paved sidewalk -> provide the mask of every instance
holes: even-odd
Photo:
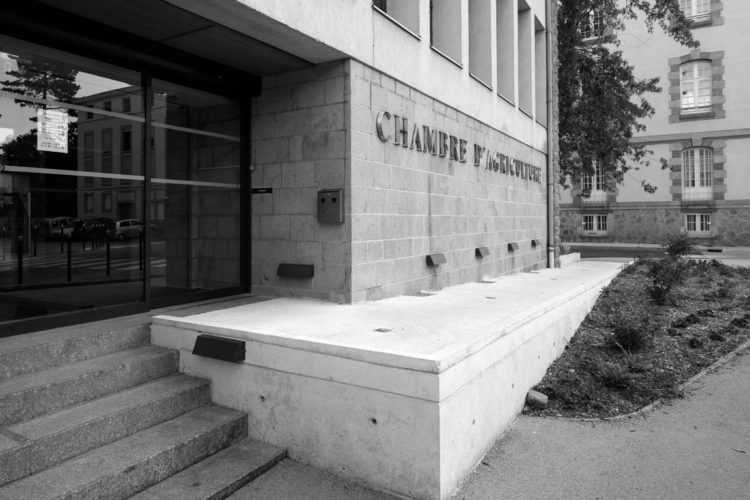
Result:
[[[750,498],[750,356],[750,349],[745,349],[739,357],[695,382],[686,398],[658,408],[644,416],[612,421],[585,422],[561,419],[520,416],[503,438],[496,444],[454,497],[467,500],[500,499],[731,499]]]

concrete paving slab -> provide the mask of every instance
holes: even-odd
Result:
[[[684,499],[747,498],[750,490],[750,400],[750,350],[745,350],[744,354],[698,382],[686,398],[658,408],[645,416],[611,421],[587,421],[521,416],[496,444],[453,498],[462,500],[575,498],[580,499]]]
[[[313,499],[338,500],[395,500],[399,498],[388,494],[372,490],[354,481],[336,476],[330,473],[288,459],[281,462],[268,472],[237,492],[228,499],[233,500],[309,500]]]
[[[432,372],[442,371],[496,340],[517,326],[517,321],[526,322],[576,295],[578,290],[586,289],[598,282],[606,284],[623,264],[591,261],[577,263],[562,269],[549,269],[500,277],[487,282],[466,284],[447,288],[426,296],[402,296],[376,301],[344,305],[322,301],[293,298],[281,298],[182,317],[171,315],[157,315],[153,324],[193,328],[197,326],[208,332],[258,340],[274,336],[280,345],[309,348],[312,344],[320,352],[387,364],[397,357],[399,366]]]

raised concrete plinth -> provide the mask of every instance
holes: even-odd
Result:
[[[152,343],[179,349],[181,367],[186,373],[212,379],[213,401],[249,413],[249,436],[287,448],[291,457],[325,469],[365,481],[378,488],[417,498],[443,499],[449,496],[522,409],[527,391],[538,382],[595,302],[600,290],[620,271],[621,263],[583,261],[566,267],[497,278],[494,282],[459,285],[425,296],[398,297],[380,301],[346,305],[302,299],[283,298],[180,317],[164,315],[153,317]],[[246,362],[237,364],[192,356],[195,337],[204,332],[247,340]]]

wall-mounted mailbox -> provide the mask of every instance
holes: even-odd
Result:
[[[322,223],[340,224],[344,222],[344,189],[333,189],[331,190],[322,190],[318,191],[318,221]]]
[[[244,361],[246,352],[245,346],[245,342],[241,340],[205,334],[202,334],[197,337],[192,353],[196,355],[227,361],[234,362]]]
[[[277,270],[277,275],[282,277],[306,279],[311,279],[314,275],[314,265],[310,264],[279,263]]]
[[[426,261],[427,265],[433,267],[447,262],[445,255],[441,253],[437,253],[435,254],[430,254],[426,256]]]
[[[490,255],[490,250],[486,247],[477,247],[475,250],[475,256],[481,258]]]
[[[513,252],[519,249],[519,246],[517,242],[511,242],[510,244],[509,242],[507,247],[509,252]]]

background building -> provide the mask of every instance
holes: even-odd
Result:
[[[641,23],[631,22],[620,36],[625,57],[635,68],[636,77],[645,78],[659,76],[663,92],[645,96],[656,110],[654,116],[646,121],[647,130],[634,139],[652,151],[649,167],[630,171],[620,186],[598,174],[586,180],[593,194],[587,199],[580,196],[580,185],[564,192],[561,207],[561,235],[565,241],[644,243],[661,243],[667,235],[684,231],[697,243],[723,245],[750,245],[750,132],[748,119],[750,108],[746,88],[750,78],[750,56],[744,48],[749,42],[746,24],[750,17],[750,6],[739,0],[683,0],[681,4],[686,16],[692,20],[692,34],[700,43],[700,48],[692,49],[679,45],[658,30],[649,34]],[[646,193],[642,187],[643,180],[657,187],[656,193]],[[661,169],[661,158],[666,159],[668,168]]]

